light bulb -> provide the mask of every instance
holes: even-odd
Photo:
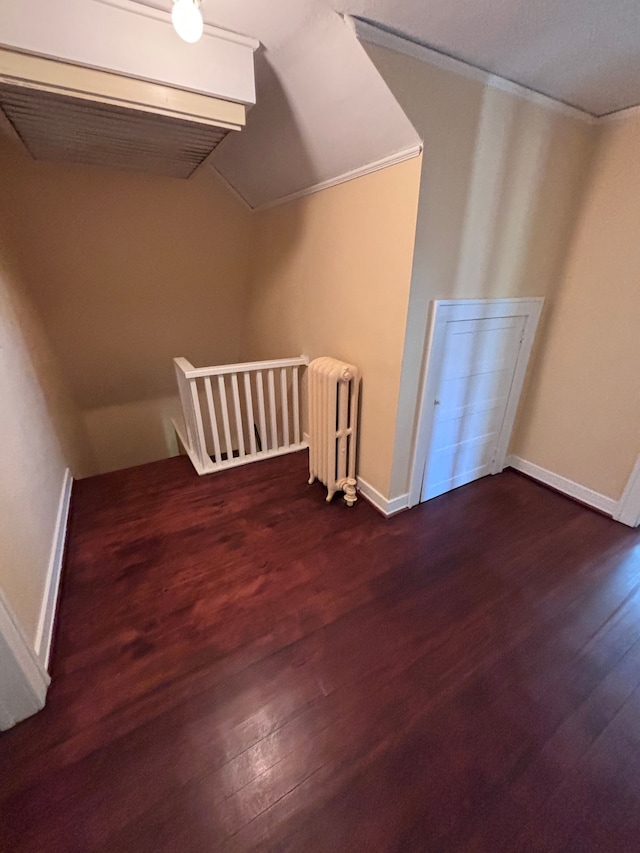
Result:
[[[198,0],[175,0],[172,10],[171,15],[173,26],[178,35],[186,42],[191,43],[195,43],[202,37],[204,25],[202,15],[198,7]]]

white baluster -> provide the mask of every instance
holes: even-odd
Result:
[[[230,462],[233,458],[233,452],[230,433],[229,417],[224,376],[218,376],[218,385],[220,397],[224,432],[227,457],[227,462]]]
[[[233,373],[231,376],[232,391],[233,393],[234,409],[236,421],[236,429],[238,441],[239,458],[243,458],[245,455],[245,449],[244,436],[241,411],[237,373]]]
[[[274,372],[272,368],[268,372],[268,391],[270,416],[271,438],[271,447],[274,451],[279,447],[277,427],[275,391]]]
[[[280,372],[281,397],[282,409],[283,441],[283,446],[287,447],[290,443],[289,438],[289,412],[288,401],[287,378],[287,373],[286,368],[282,368]]]
[[[257,371],[256,376],[256,384],[258,399],[258,403],[260,430],[262,448],[262,452],[266,452],[268,449],[268,440],[266,424],[266,416],[264,394],[263,380],[262,371]]]
[[[216,464],[220,464],[222,458],[219,434],[213,397],[211,381],[210,377],[205,377],[205,388],[214,446],[214,456]]]
[[[195,433],[194,428],[195,424],[192,415],[192,406],[189,388],[189,383],[180,372],[178,368],[175,369],[178,377],[178,384],[181,401],[184,420],[185,432],[185,438],[189,445],[189,449],[193,449],[195,445]]]
[[[196,445],[194,449],[203,467],[207,467],[210,462],[206,449],[206,444],[200,407],[200,404],[196,379],[189,380],[193,410],[195,422]]]
[[[245,400],[248,420],[248,427],[250,447],[250,454],[255,457],[256,453],[256,446],[254,424],[254,417],[251,388],[250,373],[246,372],[244,375]]]
[[[300,444],[300,423],[299,400],[299,388],[298,367],[292,367],[292,386],[293,408],[294,441],[296,446]]]

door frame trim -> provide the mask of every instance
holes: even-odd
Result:
[[[469,320],[505,317],[525,317],[525,327],[498,441],[496,455],[491,474],[499,473],[506,467],[508,448],[529,358],[544,302],[544,297],[525,298],[434,300],[430,304],[427,334],[423,359],[421,387],[418,403],[418,411],[412,460],[408,506],[413,508],[420,500],[434,418],[435,387],[438,371],[443,355],[443,333],[447,322],[454,320]]]

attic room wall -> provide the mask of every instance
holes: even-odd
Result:
[[[530,404],[517,437],[516,453],[525,459],[616,500],[620,498],[640,450],[640,398],[638,375],[640,367],[640,216],[640,112],[636,110],[621,118],[611,120],[602,127],[588,189],[553,316],[550,321],[546,345],[540,359],[540,368],[531,387]]]
[[[6,175],[0,204],[0,215],[11,213],[11,227],[7,236],[80,408],[96,459],[93,474],[163,458],[178,452],[169,420],[179,409],[172,358],[181,355],[200,365],[237,361],[246,295],[251,219],[250,212],[227,190],[212,170],[204,167],[188,180],[33,161],[20,149],[0,139],[0,162]]]
[[[420,156],[416,158],[314,194],[255,214],[255,240],[244,358],[255,359],[292,356],[304,353],[312,358],[329,354],[359,366],[363,372],[359,475],[383,495],[388,491],[406,314],[408,302],[420,172]]]
[[[408,314],[390,498],[408,492],[413,434],[429,306],[432,299],[546,296],[546,302],[530,372],[536,372],[537,354],[544,347],[546,318],[552,314],[592,152],[594,128],[583,121],[466,77],[386,48],[365,44],[365,49],[423,139],[424,151],[410,303]],[[525,385],[523,407],[528,393]]]
[[[89,463],[87,446],[78,415],[68,395],[57,363],[22,282],[19,268],[12,257],[6,242],[7,212],[3,205],[0,221],[0,399],[3,403],[0,427],[0,585],[34,648],[64,477],[68,465],[76,475],[86,470]],[[4,168],[0,167],[3,187],[7,176]]]

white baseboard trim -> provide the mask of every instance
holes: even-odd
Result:
[[[624,524],[631,527],[638,527],[640,524],[640,458],[639,456],[634,467],[613,516],[615,520],[619,521]]]
[[[387,518],[409,507],[409,498],[408,494],[404,494],[389,500],[385,498],[372,486],[360,477],[357,477],[357,489],[379,512]]]
[[[2,675],[0,682],[0,731],[7,730],[17,723],[37,712],[44,706],[50,679],[46,670],[30,643],[3,592],[0,587],[0,668]]]
[[[618,501],[579,484],[571,480],[539,466],[515,455],[510,455],[507,459],[507,465],[557,490],[562,493],[611,516],[616,512]]]
[[[70,470],[66,469],[63,480],[51,552],[47,574],[45,589],[35,641],[35,651],[43,667],[48,670],[49,666],[54,625],[59,592],[66,537],[73,480]]]

